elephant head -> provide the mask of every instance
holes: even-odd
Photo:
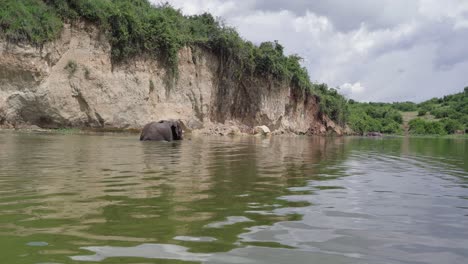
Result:
[[[169,121],[172,134],[173,140],[182,140],[183,138],[182,139],[183,134],[182,125],[180,120],[169,120],[167,121],[168,123]]]
[[[156,122],[152,122],[144,126],[144,127],[140,136],[140,140],[145,141],[153,140],[160,141],[165,141],[182,140],[183,136],[183,123],[179,120],[174,120],[163,120]]]

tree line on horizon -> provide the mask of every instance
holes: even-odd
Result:
[[[459,133],[464,133],[468,128],[468,87],[465,87],[463,92],[445,96],[441,98],[434,98],[420,103],[408,102],[380,103],[371,102],[369,103],[360,103],[353,100],[349,100],[350,116],[348,123],[355,132],[362,134],[373,131],[391,134],[403,134],[403,115],[414,113],[415,118],[409,120],[407,129],[410,134],[421,135],[441,135]]]

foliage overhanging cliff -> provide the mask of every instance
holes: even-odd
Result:
[[[122,63],[136,56],[149,55],[160,61],[169,69],[166,73],[166,83],[170,85],[172,79],[177,78],[178,72],[178,53],[184,46],[190,46],[206,48],[220,57],[223,62],[223,74],[229,75],[230,79],[240,79],[252,76],[261,76],[281,82],[299,90],[296,94],[306,93],[318,95],[319,111],[341,125],[346,124],[347,110],[346,100],[333,89],[329,89],[325,84],[312,84],[305,68],[300,65],[301,58],[296,55],[285,56],[281,45],[277,42],[266,42],[256,46],[252,42],[243,40],[233,28],[224,25],[207,13],[193,16],[185,16],[179,11],[166,4],[153,6],[146,0],[25,0],[21,1],[9,0],[2,0],[2,10],[0,10],[0,33],[7,41],[15,43],[31,43],[39,46],[54,40],[59,36],[64,24],[85,20],[97,25],[106,34],[111,46],[112,64]]]

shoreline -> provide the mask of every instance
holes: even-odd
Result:
[[[274,131],[266,135],[256,134],[237,131],[233,134],[232,131],[225,131],[219,132],[219,126],[213,130],[213,128],[207,129],[196,129],[185,133],[189,140],[192,137],[210,136],[225,137],[269,137],[273,136],[298,137],[302,136],[311,137],[353,137],[377,139],[392,138],[433,138],[456,139],[468,139],[468,134],[431,135],[415,135],[383,134],[377,137],[352,134],[340,135],[329,133],[331,134],[299,134],[291,132],[279,131]],[[48,128],[42,128],[35,126],[24,126],[26,127],[14,128],[10,128],[0,127],[0,132],[38,133],[54,134],[61,135],[100,135],[105,134],[137,135],[141,133],[141,129],[129,128],[58,128],[54,129]]]

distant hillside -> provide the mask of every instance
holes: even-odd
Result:
[[[406,132],[413,134],[451,134],[463,132],[468,128],[468,87],[465,87],[463,92],[438,98],[431,99],[418,104],[411,102],[377,103],[361,103],[350,100],[349,105],[350,112],[349,125],[355,132],[363,134],[370,131],[375,131],[392,134],[399,134]]]
[[[463,92],[451,95],[444,96],[443,98],[434,98],[421,103],[417,105],[418,118],[409,121],[409,132],[415,134],[449,134],[465,132],[468,128],[468,87],[465,87]]]

